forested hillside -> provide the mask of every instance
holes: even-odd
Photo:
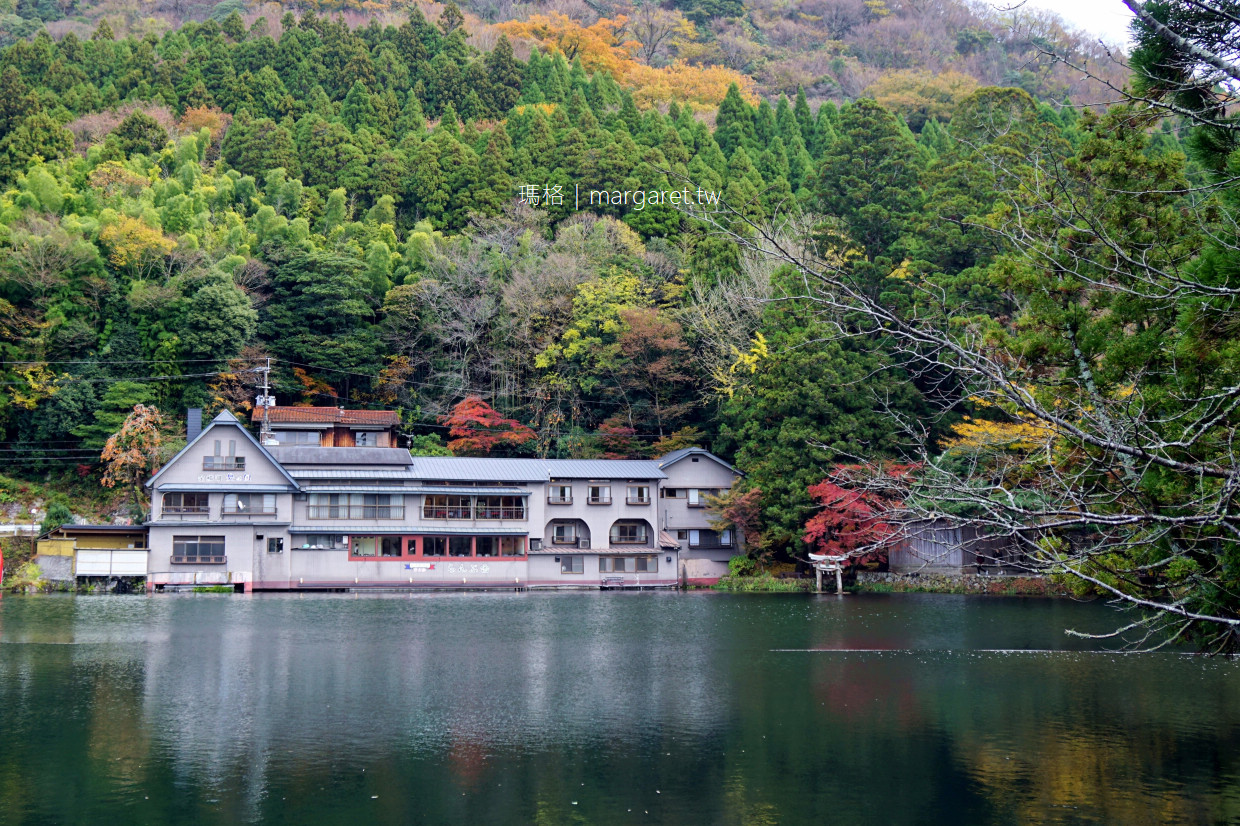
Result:
[[[461,15],[451,12],[432,25],[416,11],[400,26],[358,28],[311,14],[245,27],[237,14],[152,37],[115,39],[104,23],[90,39],[38,37],[12,45],[0,58],[0,178],[7,188],[3,201],[5,398],[0,403],[6,446],[27,467],[88,465],[136,402],[178,413],[188,406],[250,408],[260,358],[275,357],[275,391],[280,400],[394,407],[433,450],[452,405],[474,393],[538,431],[533,450],[552,455],[636,455],[691,441],[711,444],[760,478],[770,468],[772,543],[795,541],[809,501],[805,489],[843,454],[896,454],[895,424],[873,401],[887,397],[914,414],[921,389],[897,371],[884,371],[882,350],[830,344],[802,308],[741,301],[779,291],[778,276],[667,204],[574,210],[573,198],[532,206],[515,198],[522,184],[544,192],[670,190],[689,180],[762,220],[797,204],[833,217],[876,273],[910,264],[967,276],[989,262],[994,244],[963,234],[950,220],[991,211],[993,180],[934,117],[914,132],[900,117],[871,102],[810,107],[804,95],[751,104],[734,84],[706,125],[692,104],[639,108],[632,89],[554,48],[518,61],[505,36],[486,54],[473,50]],[[1038,104],[1022,91],[979,90],[952,112],[964,122],[996,106],[1015,107],[1025,129],[1058,132],[1065,150],[1080,139],[1075,112]],[[755,347],[782,356],[761,371],[743,356]]]

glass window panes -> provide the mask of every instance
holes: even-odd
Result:
[[[475,540],[475,555],[481,557],[487,557],[496,556],[498,552],[498,537],[488,536],[478,536]]]
[[[470,556],[472,552],[472,537],[468,536],[453,536],[448,538],[449,542],[449,556]]]
[[[580,574],[584,572],[584,557],[580,556],[563,556],[561,559],[561,573],[568,574]]]
[[[447,552],[447,537],[437,536],[428,536],[422,538],[422,552],[423,556],[445,556]]]
[[[361,557],[372,557],[377,555],[378,545],[378,537],[353,537],[353,555]]]

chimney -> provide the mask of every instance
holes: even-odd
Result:
[[[202,408],[189,408],[187,411],[187,440],[191,442],[202,432]]]

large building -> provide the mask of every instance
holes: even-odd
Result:
[[[706,511],[707,497],[730,487],[740,474],[724,461],[699,448],[678,450],[657,460],[577,460],[422,457],[396,446],[395,413],[288,407],[259,409],[256,421],[265,425],[262,445],[235,416],[225,411],[190,437],[188,445],[146,483],[151,493],[148,588],[222,584],[243,588],[279,590],[392,587],[526,588],[531,587],[670,587],[713,582],[726,571],[728,559],[740,552],[741,537],[711,528]]]

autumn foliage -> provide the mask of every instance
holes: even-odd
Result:
[[[718,65],[698,66],[678,62],[662,67],[652,67],[636,59],[642,44],[636,40],[622,38],[628,18],[621,15],[612,19],[603,18],[589,26],[584,26],[558,11],[548,15],[536,14],[523,21],[509,21],[495,25],[496,29],[510,37],[532,40],[555,52],[562,53],[568,61],[579,58],[584,69],[591,72],[602,70],[611,74],[624,86],[633,91],[634,101],[643,107],[670,100],[715,106],[722,101],[730,84],[737,84],[745,98],[752,103],[757,103],[753,80],[740,72]]]
[[[441,422],[449,427],[449,434],[452,438],[446,446],[456,455],[487,455],[501,445],[516,447],[534,439],[536,435],[532,429],[513,419],[505,419],[480,397],[473,394],[457,404],[450,415],[441,418]]]
[[[111,488],[119,484],[131,486],[136,504],[139,497],[141,482],[157,470],[163,462],[163,433],[165,426],[162,414],[156,407],[138,404],[126,418],[119,431],[109,437],[101,454],[101,459],[106,466],[101,485]]]
[[[885,490],[872,490],[860,484],[850,483],[850,475],[860,469],[855,466],[839,466],[831,477],[809,487],[808,492],[821,508],[807,523],[804,541],[820,553],[835,556],[851,556],[859,564],[881,558],[879,547],[894,535],[895,530],[888,520],[893,511],[899,508],[901,503]],[[898,479],[907,476],[914,468],[909,465],[889,465],[883,469],[889,479]]]

